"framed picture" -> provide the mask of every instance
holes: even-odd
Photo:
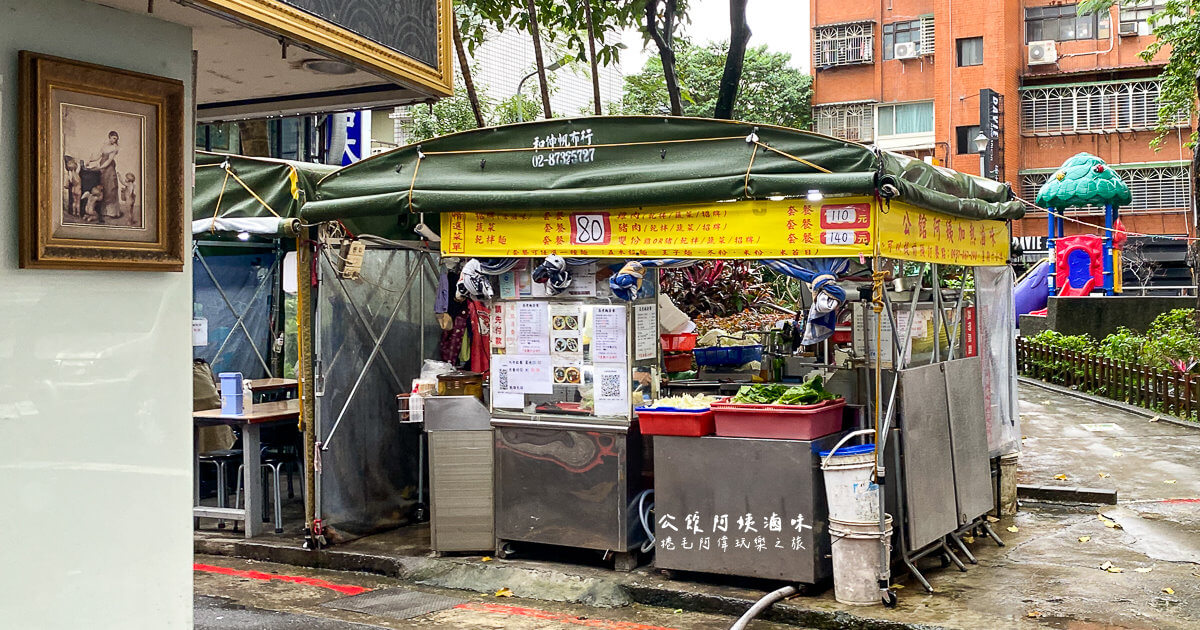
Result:
[[[23,148],[20,159],[20,267],[35,268],[181,271],[183,267],[186,217],[184,187],[184,87],[181,81],[59,58],[26,51],[19,52],[19,146]]]

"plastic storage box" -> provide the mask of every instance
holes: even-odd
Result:
[[[645,435],[664,435],[698,437],[714,434],[714,413],[712,409],[681,409],[666,407],[651,408],[645,407],[636,408],[641,432]]]
[[[724,437],[812,440],[842,430],[843,412],[846,402],[840,398],[811,405],[774,405],[731,403],[712,403],[711,407],[714,413],[716,435]]]
[[[757,345],[698,348],[693,351],[697,364],[701,366],[726,365],[741,365],[754,361],[760,361],[762,357],[762,345]]]
[[[664,351],[671,352],[688,352],[695,348],[697,340],[697,335],[693,333],[680,333],[678,334],[668,334],[660,335],[661,346]]]
[[[666,372],[683,372],[691,369],[693,358],[693,354],[689,352],[684,353],[670,354],[664,355],[663,360]]]
[[[227,372],[219,374],[221,390],[221,415],[243,415],[243,374],[239,372]]]

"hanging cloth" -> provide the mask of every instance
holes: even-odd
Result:
[[[571,285],[572,279],[567,267],[567,262],[561,256],[553,255],[546,257],[544,261],[532,271],[532,281],[544,284],[548,295],[557,295],[567,290]]]
[[[653,260],[629,261],[610,277],[609,282],[610,289],[617,298],[626,301],[631,301],[636,298],[645,274],[645,269],[653,267],[662,268],[678,268],[690,266],[700,262],[696,260],[678,259],[651,259]]]
[[[490,279],[486,277],[480,261],[476,259],[471,259],[464,264],[456,288],[456,298],[460,301],[467,299],[486,300],[494,297]]]
[[[838,309],[846,302],[846,292],[835,283],[839,275],[844,274],[849,268],[850,260],[842,258],[817,258],[796,261],[781,259],[762,260],[763,264],[776,272],[803,280],[809,284],[814,298],[808,316],[801,344],[806,346],[816,344],[832,336],[836,326]]]
[[[470,366],[471,371],[483,374],[488,374],[490,370],[490,340],[491,310],[483,303],[473,299],[468,305],[471,321],[471,343]]]
[[[643,264],[637,261],[627,261],[620,270],[609,279],[610,288],[616,297],[625,301],[631,301],[635,299],[640,289],[645,272],[645,268]]]

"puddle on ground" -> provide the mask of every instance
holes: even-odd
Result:
[[[1077,620],[1069,617],[1061,617],[1047,616],[1038,618],[1037,621],[1049,627],[1064,630],[1151,630],[1152,626],[1136,626],[1116,625]]]
[[[1126,507],[1103,511],[1104,516],[1118,523],[1124,531],[1136,540],[1129,546],[1136,551],[1156,560],[1171,562],[1182,562],[1200,564],[1200,530],[1156,514],[1154,518],[1144,518]]]

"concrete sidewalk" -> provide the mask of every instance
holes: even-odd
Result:
[[[921,567],[937,592],[928,595],[909,576],[901,576],[898,608],[844,606],[835,602],[828,587],[788,600],[762,617],[767,620],[813,628],[988,628],[1155,629],[1200,627],[1200,565],[1199,481],[1189,462],[1200,453],[1200,431],[1161,423],[1023,384],[1021,391],[1025,439],[1020,472],[1022,483],[1103,486],[1118,489],[1121,501],[1118,506],[1026,505],[1018,516],[994,524],[1006,547],[979,538],[969,545],[980,561],[964,573],[928,560]],[[674,575],[671,580],[645,566],[631,573],[615,573],[595,561],[519,555],[504,561],[473,556],[433,558],[424,553],[427,529],[407,528],[312,552],[303,550],[295,537],[264,537],[248,542],[231,534],[209,532],[196,534],[196,553],[227,555],[306,566],[375,573],[426,586],[489,593],[508,587],[517,597],[600,606],[639,604],[737,617],[773,585],[720,576]],[[1080,424],[1113,424],[1104,431],[1089,431]]]

